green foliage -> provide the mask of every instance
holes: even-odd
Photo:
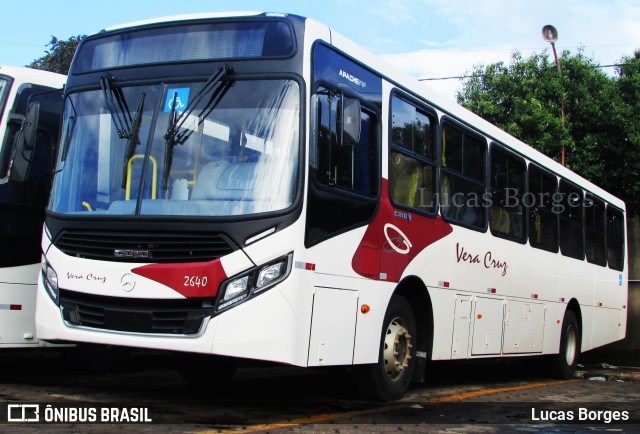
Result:
[[[534,54],[526,60],[516,51],[507,67],[503,62],[476,66],[463,83],[462,90],[457,94],[458,102],[482,117],[559,162],[564,144],[566,155],[565,159],[567,167],[625,200],[631,216],[640,214],[640,99],[640,51],[622,60],[616,76],[607,76],[591,58],[587,58],[580,49],[576,55],[566,51],[560,55],[560,70],[546,53]],[[564,128],[562,118],[562,105],[564,101]]]
[[[66,40],[60,40],[54,36],[51,37],[51,41],[47,45],[50,49],[45,51],[45,55],[35,60],[27,66],[33,68],[67,75],[68,73],[72,59],[78,44],[84,37],[84,35],[78,35],[76,36],[72,36]]]

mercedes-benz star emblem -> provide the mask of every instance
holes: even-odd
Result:
[[[124,291],[129,292],[133,290],[136,284],[135,277],[132,273],[127,273],[122,276],[121,281],[121,287]]]

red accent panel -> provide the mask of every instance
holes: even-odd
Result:
[[[10,310],[22,310],[22,305],[16,304],[11,304],[10,306]]]
[[[352,266],[355,272],[371,279],[380,280],[381,273],[386,273],[388,281],[397,282],[410,262],[424,249],[452,232],[452,227],[439,216],[432,218],[400,210],[393,207],[389,200],[388,189],[388,181],[383,178],[380,204],[376,216],[369,225],[352,259]]]
[[[136,274],[157,282],[169,287],[187,298],[192,297],[211,297],[216,295],[220,285],[229,276],[227,276],[219,259],[208,262],[184,263],[160,264],[151,264],[132,269],[132,272]]]

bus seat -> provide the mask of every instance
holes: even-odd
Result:
[[[414,163],[414,159],[405,156],[399,153],[393,153],[393,164],[392,168],[393,172],[392,181],[392,197],[395,202],[414,207],[416,200],[416,194],[418,190],[418,186],[420,181],[420,167]]]
[[[191,198],[191,200],[200,200],[215,199],[216,195],[215,191],[217,188],[218,181],[224,172],[230,165],[230,163],[224,160],[209,163],[204,166],[200,172],[193,187]]]
[[[497,206],[491,207],[490,220],[490,225],[493,230],[505,234],[510,234],[510,218],[509,214],[503,207]]]
[[[255,185],[255,174],[257,164],[265,164],[263,163],[246,163],[232,164],[226,161],[219,161],[205,165],[197,179],[193,189],[191,200],[242,200],[250,197]]]

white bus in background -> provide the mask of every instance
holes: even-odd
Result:
[[[627,319],[625,203],[399,71],[318,22],[293,15],[248,13],[230,16],[217,14],[171,17],[115,27],[84,39],[76,52],[65,91],[64,131],[44,231],[42,276],[39,286],[36,319],[39,337],[54,342],[79,342],[170,350],[191,355],[180,369],[187,379],[206,385],[231,375],[237,359],[257,359],[305,367],[350,365],[364,392],[384,401],[401,397],[411,381],[425,379],[428,360],[545,356],[558,377],[572,376],[579,353],[624,338]]]
[[[2,245],[0,252],[0,348],[33,347],[47,345],[37,339],[34,320],[37,282],[40,269],[41,251],[40,242],[45,209],[50,188],[63,106],[62,89],[67,76],[23,67],[0,66],[0,188],[0,241]]]

